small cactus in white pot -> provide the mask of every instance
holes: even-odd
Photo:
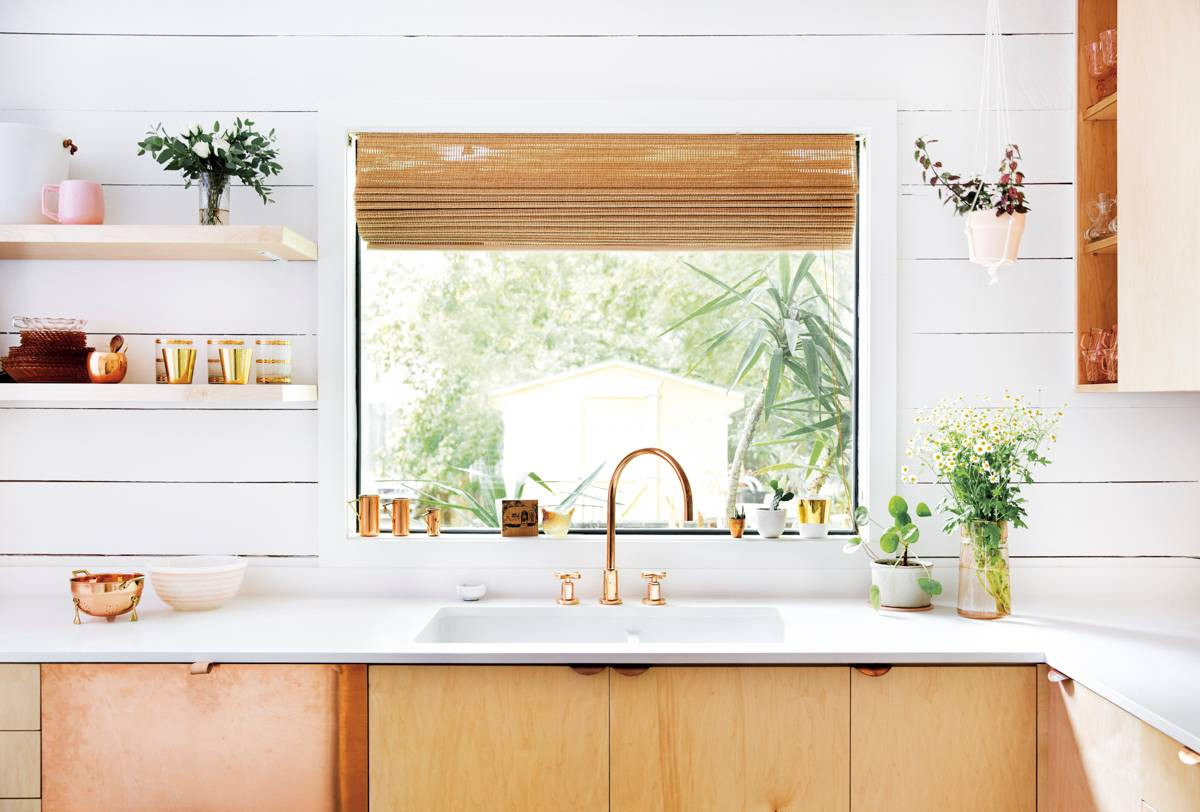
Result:
[[[850,539],[843,548],[846,553],[854,553],[861,549],[871,557],[872,583],[869,592],[870,605],[877,611],[882,608],[909,611],[928,609],[932,607],[932,597],[942,593],[942,585],[932,577],[932,565],[921,561],[911,548],[919,540],[920,532],[909,513],[908,503],[897,494],[889,500],[888,511],[893,521],[891,526],[876,525],[884,529],[878,540],[881,551],[890,556],[886,558],[876,554],[860,535]],[[855,522],[859,531],[873,522],[866,506],[859,506],[854,513]],[[917,502],[914,512],[917,517],[924,518],[932,516],[930,508],[923,502]]]

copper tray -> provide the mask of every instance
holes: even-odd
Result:
[[[96,617],[104,617],[109,623],[121,615],[132,611],[131,622],[138,621],[136,609],[142,593],[145,575],[138,573],[101,573],[93,574],[84,569],[72,570],[70,585],[75,610],[74,624],[81,624],[79,612]]]

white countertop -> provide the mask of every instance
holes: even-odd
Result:
[[[110,624],[91,617],[73,626],[70,600],[35,596],[0,600],[0,662],[193,662],[537,663],[956,664],[1045,662],[1189,747],[1200,751],[1200,632],[1192,611],[1172,611],[1162,603],[1142,602],[1137,611],[1109,605],[1106,614],[1075,600],[1024,602],[1015,617],[989,623],[958,618],[952,605],[940,605],[926,613],[873,613],[862,599],[828,598],[759,601],[671,600],[671,606],[770,606],[779,609],[784,621],[784,642],[720,644],[418,644],[413,640],[439,608],[466,603],[388,598],[317,598],[242,596],[213,613],[175,613],[148,594],[135,624],[125,616]],[[556,607],[552,601],[485,600],[470,606],[539,606],[569,614],[578,607]],[[661,612],[630,602],[621,611]]]

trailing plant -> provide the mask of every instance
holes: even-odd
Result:
[[[997,170],[997,180],[985,182],[980,176],[964,177],[944,169],[942,162],[934,160],[928,149],[929,144],[938,143],[935,139],[918,138],[915,142],[914,159],[922,167],[922,181],[935,188],[938,198],[945,204],[952,206],[957,214],[964,215],[975,211],[994,210],[997,216],[1005,214],[1025,213],[1030,210],[1024,189],[1024,175],[1019,166],[1022,159],[1019,146],[1012,144],[1007,145]]]
[[[920,532],[909,512],[909,505],[900,495],[893,495],[888,503],[888,512],[892,520],[891,526],[885,526],[872,519],[866,506],[860,505],[854,512],[856,536],[848,540],[842,551],[851,555],[862,549],[873,561],[898,567],[919,566],[926,568],[927,575],[918,579],[918,586],[932,597],[943,592],[942,583],[931,577],[932,565],[925,564],[910,548],[919,541]],[[880,549],[888,558],[877,555],[861,535],[862,530],[872,523],[884,530],[879,538]],[[879,586],[872,584],[869,591],[870,603],[877,612],[880,608],[881,598]],[[926,502],[918,502],[914,509],[915,517],[926,518],[933,515]]]
[[[219,121],[215,121],[210,132],[198,123],[191,125],[178,135],[172,136],[159,123],[138,145],[138,155],[150,154],[166,171],[179,171],[184,175],[186,189],[203,176],[209,176],[208,199],[205,212],[209,222],[216,222],[217,202],[224,193],[230,178],[236,178],[256,192],[264,203],[269,203],[272,191],[264,182],[281,172],[274,128],[265,135],[254,129],[254,121],[238,117],[233,128],[222,130]]]
[[[731,340],[743,341],[741,359],[731,376],[730,390],[748,380],[756,381],[755,392],[743,413],[734,441],[728,473],[727,516],[735,512],[738,489],[756,432],[769,416],[778,415],[796,426],[777,439],[754,445],[796,445],[808,439],[813,443],[806,464],[784,463],[759,470],[801,469],[812,482],[806,490],[816,493],[834,469],[849,490],[847,452],[851,429],[850,394],[852,383],[846,364],[853,358],[852,336],[838,318],[846,306],[830,295],[812,272],[817,255],[809,251],[794,266],[788,253],[780,253],[773,262],[730,284],[691,264],[687,267],[721,290],[717,295],[666,328],[665,335],[702,316],[734,308],[730,324],[700,343],[700,361]]]
[[[786,486],[781,486],[778,480],[772,480],[768,483],[773,492],[771,504],[771,510],[779,510],[781,503],[789,501],[793,499],[795,495],[792,491],[786,490]]]

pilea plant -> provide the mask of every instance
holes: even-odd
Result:
[[[773,491],[771,506],[771,510],[778,510],[782,502],[787,502],[794,498],[794,492],[786,490],[786,486],[781,486],[778,480],[770,480],[769,485]]]
[[[1024,176],[1019,167],[1021,159],[1019,145],[1011,144],[1006,146],[1003,159],[999,163],[996,182],[987,182],[978,176],[967,178],[944,169],[942,162],[934,160],[927,147],[937,141],[933,139],[918,138],[915,142],[914,160],[922,167],[922,181],[935,188],[938,198],[944,203],[952,206],[957,214],[965,215],[975,211],[994,210],[997,215],[1023,213],[1030,211],[1024,189]]]
[[[861,549],[867,553],[873,561],[900,567],[918,566],[926,568],[927,575],[918,579],[918,586],[931,597],[942,593],[942,584],[929,575],[932,571],[931,565],[925,564],[910,548],[919,541],[920,532],[909,512],[908,502],[899,495],[895,495],[888,501],[888,512],[893,522],[889,527],[873,520],[866,506],[860,505],[853,511],[857,532],[873,523],[883,530],[878,542],[882,552],[891,557],[885,558],[876,554],[860,535],[850,538],[844,546],[843,551],[851,555]],[[880,588],[874,584],[870,587],[869,598],[873,609],[879,610],[881,602]],[[925,502],[918,502],[913,510],[917,517],[927,518],[933,513]]]

